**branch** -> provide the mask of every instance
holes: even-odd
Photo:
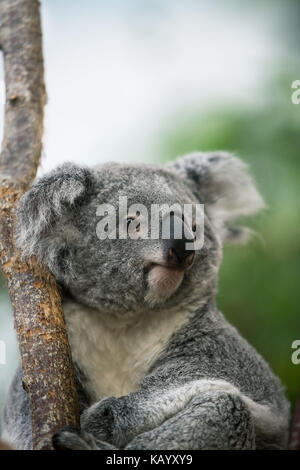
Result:
[[[4,135],[0,160],[0,263],[6,280],[14,314],[14,322],[21,354],[23,374],[23,386],[29,396],[32,426],[33,449],[51,449],[51,436],[58,429],[67,425],[79,427],[79,416],[73,368],[60,297],[54,278],[39,265],[34,258],[24,263],[20,258],[20,254],[14,245],[13,230],[15,215],[15,204],[35,176],[39,164],[42,146],[43,112],[45,97],[39,4],[38,0],[0,0],[1,36],[1,47],[4,53],[6,96]]]

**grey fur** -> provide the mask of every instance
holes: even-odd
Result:
[[[55,448],[144,449],[275,449],[286,448],[289,420],[289,405],[279,382],[266,363],[224,318],[215,305],[218,268],[221,260],[222,242],[243,242],[247,231],[233,224],[238,217],[253,214],[265,206],[245,166],[239,159],[223,152],[190,154],[164,166],[107,164],[88,170],[68,163],[33,184],[32,189],[22,198],[18,211],[18,242],[26,257],[34,254],[51,270],[62,287],[66,319],[68,324],[81,407],[81,434],[69,429],[58,431],[54,438]],[[205,203],[205,246],[197,253],[192,268],[185,272],[181,285],[167,298],[149,301],[145,260],[154,259],[163,251],[163,240],[99,240],[96,235],[96,207],[102,203],[117,205],[119,195],[128,196],[128,205],[138,202],[150,209],[150,204]],[[182,319],[175,324],[173,333],[164,339],[159,337],[157,354],[150,353],[138,370],[143,372],[136,385],[122,396],[98,396],[86,362],[90,359],[82,350],[82,324],[91,321],[93,325],[112,321],[107,330],[112,336],[120,323],[120,344],[130,325],[131,331],[154,318],[159,330],[163,316],[177,314],[183,312]],[[8,395],[3,420],[4,436],[19,448],[30,448],[30,420],[26,394],[22,389],[19,370]]]

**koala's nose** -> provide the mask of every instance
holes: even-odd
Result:
[[[187,240],[183,239],[181,240],[170,240],[167,247],[166,254],[167,262],[173,265],[183,267],[185,268],[191,265],[194,259],[195,252],[191,250],[188,250],[184,247]]]
[[[178,266],[185,268],[189,267],[193,262],[195,254],[194,250],[188,250],[185,245],[192,242],[192,239],[187,239],[184,235],[184,223],[182,222],[182,238],[175,238],[175,216],[171,214],[170,219],[170,238],[165,240],[164,241],[164,251],[166,262],[169,264],[177,267]]]

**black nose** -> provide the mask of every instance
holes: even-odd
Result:
[[[192,240],[185,238],[184,231],[184,225],[182,221],[182,238],[175,238],[175,217],[171,213],[170,218],[170,238],[165,240],[164,241],[164,252],[167,263],[174,266],[187,267],[192,264],[194,257],[194,250],[190,250],[186,248],[186,244],[192,242]]]
[[[173,265],[177,265],[182,266],[188,265],[192,263],[194,256],[194,251],[185,249],[186,240],[182,240],[170,240],[166,247],[166,254],[167,262]]]

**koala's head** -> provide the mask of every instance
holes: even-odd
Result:
[[[222,243],[244,242],[247,237],[247,228],[235,226],[234,222],[238,217],[253,214],[264,206],[244,163],[227,153],[193,153],[163,166],[106,164],[92,169],[66,164],[34,183],[32,187],[20,200],[17,221],[17,241],[25,257],[34,255],[49,269],[66,292],[79,302],[103,311],[121,313],[157,308],[165,306],[196,304],[206,297],[214,294],[221,255]],[[204,203],[204,216],[201,230],[194,232],[196,210],[186,213],[185,206],[194,207]],[[200,232],[204,234],[204,242],[201,249],[191,250],[193,239],[198,237]],[[161,228],[167,217],[169,232],[167,237],[163,236]],[[182,237],[175,234],[175,229],[182,226]],[[158,223],[158,232],[151,232],[154,222]],[[155,219],[151,219],[152,214],[158,214]],[[124,211],[125,197],[127,206]]]

